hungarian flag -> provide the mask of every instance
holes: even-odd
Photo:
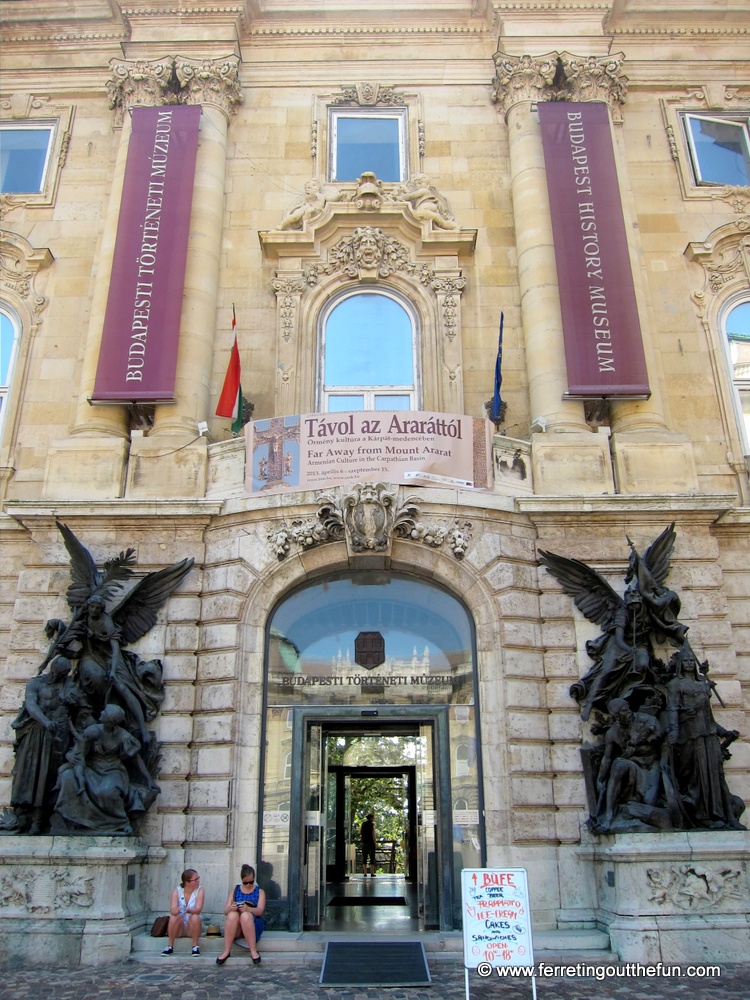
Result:
[[[229,363],[215,415],[232,419],[232,434],[239,434],[242,428],[243,402],[241,383],[241,366],[236,334],[236,319],[235,310],[233,304],[232,330],[234,334],[234,339]]]

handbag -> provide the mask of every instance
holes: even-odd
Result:
[[[151,928],[150,935],[153,937],[162,937],[167,936],[169,920],[169,916],[159,916],[154,921]]]

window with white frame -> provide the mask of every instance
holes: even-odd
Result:
[[[2,426],[7,406],[8,393],[17,351],[20,332],[20,323],[13,313],[4,306],[0,304],[0,429]]]
[[[695,182],[700,185],[716,185],[745,186],[750,185],[750,116],[731,116],[685,113],[683,119]]]
[[[386,182],[402,182],[408,177],[407,122],[406,108],[387,109],[331,109],[329,111],[329,180],[343,182],[355,181],[365,172],[373,172],[379,180]]]
[[[725,312],[723,320],[724,332],[728,345],[733,384],[736,392],[736,404],[743,437],[744,451],[746,455],[750,455],[750,295],[746,300],[734,301]]]
[[[53,123],[41,124],[33,123],[0,123],[0,194],[39,194],[45,191],[49,171],[55,128]]]
[[[322,384],[320,410],[330,412],[378,410],[419,410],[417,387],[417,343],[415,318],[395,296],[372,290],[358,290],[337,299],[323,315],[321,327],[322,363]]]

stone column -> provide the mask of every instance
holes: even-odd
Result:
[[[647,400],[611,400],[610,405],[611,447],[618,493],[676,493],[697,491],[698,484],[692,446],[688,435],[670,431],[667,424],[647,302],[647,290],[644,286],[641,269],[634,259],[631,268],[642,333],[643,345],[651,394]],[[613,123],[622,123],[622,109],[628,82],[622,71],[623,54],[604,57],[577,56],[562,52],[560,62],[566,82],[566,99],[579,102],[598,101],[608,104]],[[627,161],[620,131],[615,129],[613,138],[621,183],[620,193],[629,241],[634,241],[635,212],[626,170]]]
[[[132,440],[127,491],[129,497],[172,495],[184,497],[201,497],[205,494],[207,458],[207,440],[199,434],[198,425],[210,417],[210,378],[213,362],[223,224],[227,135],[230,114],[241,99],[237,56],[222,59],[198,61],[180,57],[175,60],[176,77],[185,97],[185,103],[201,105],[202,111],[182,308],[174,403],[156,405],[153,427],[147,436]]]
[[[95,382],[115,247],[131,127],[130,107],[139,106],[158,106],[162,104],[172,76],[173,60],[168,58],[155,62],[111,62],[112,76],[107,84],[110,106],[121,120],[121,131],[97,261],[88,326],[85,337],[81,382],[78,389],[78,405],[70,437],[51,444],[45,477],[44,497],[71,500],[79,496],[92,499],[119,498],[123,492],[129,441],[129,417],[127,407],[120,404],[91,405],[89,401]]]
[[[511,184],[518,257],[518,274],[532,421],[532,455],[535,489],[538,493],[578,494],[615,492],[607,437],[592,433],[585,419],[583,402],[563,399],[567,384],[562,323],[552,229],[540,127],[531,106],[557,95],[556,80],[559,64],[556,52],[540,57],[518,57],[497,53],[493,97],[504,113],[508,127]]]

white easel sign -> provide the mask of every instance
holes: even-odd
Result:
[[[464,961],[467,1000],[469,996],[468,969],[477,969],[483,977],[494,974],[498,966],[520,966],[530,968],[534,965],[527,874],[523,868],[502,869],[462,869],[462,894]],[[536,982],[532,973],[532,994],[536,998]]]

